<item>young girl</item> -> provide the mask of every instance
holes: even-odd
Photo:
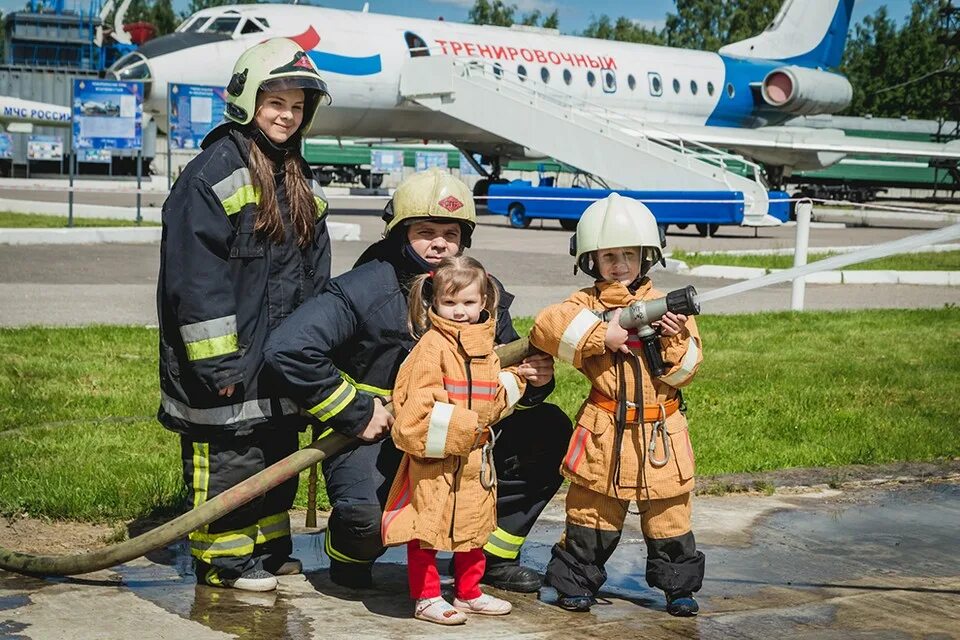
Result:
[[[637,501],[647,550],[647,584],[665,591],[668,613],[678,616],[694,616],[699,608],[692,594],[700,589],[704,570],[704,555],[697,550],[690,524],[690,498],[694,485],[694,459],[678,389],[690,383],[703,357],[695,319],[669,312],[655,324],[664,367],[653,376],[636,331],[629,332],[619,325],[620,310],[634,302],[662,297],[645,273],[662,257],[660,236],[655,218],[641,202],[614,194],[587,207],[577,226],[575,253],[578,267],[596,279],[595,284],[540,312],[530,335],[531,344],[572,364],[591,380],[592,390],[577,416],[577,425],[560,471],[571,481],[566,503],[567,519],[564,537],[554,548],[544,581],[559,592],[559,606],[575,611],[588,611],[607,576],[603,567],[618,545],[629,501]],[[613,310],[611,322],[604,322],[595,314]]]
[[[320,106],[330,101],[326,86],[307,54],[292,40],[276,37],[249,48],[237,61],[226,89],[225,121],[207,135],[202,144],[203,151],[185,167],[164,204],[158,294],[161,405],[157,417],[164,426],[180,434],[183,472],[190,504],[195,508],[298,449],[298,433],[308,421],[264,370],[263,346],[272,331],[295,309],[322,289],[330,272],[330,241],[326,226],[327,203],[300,152],[302,140]],[[296,477],[189,535],[198,583],[254,591],[275,590],[278,575],[300,572],[301,564],[293,558],[288,512],[298,491]]]
[[[466,256],[445,258],[432,273],[419,275],[412,284],[409,303],[410,331],[419,340],[399,370],[393,395],[396,417],[392,430],[394,445],[405,453],[387,500],[381,525],[384,545],[407,543],[409,584],[416,618],[446,625],[465,623],[465,613],[504,615],[511,611],[511,603],[483,594],[478,586],[486,565],[482,548],[496,525],[496,476],[493,464],[491,426],[511,413],[524,391],[525,383],[512,369],[501,371],[499,359],[493,351],[498,289],[479,262]],[[439,576],[435,560],[437,550],[453,551],[456,595],[452,606],[441,597]]]

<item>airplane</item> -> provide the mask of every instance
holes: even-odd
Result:
[[[772,183],[795,170],[819,169],[834,163],[850,153],[957,160],[960,156],[960,142],[943,144],[846,138],[841,130],[781,126],[792,117],[839,113],[851,103],[852,88],[847,78],[831,70],[840,64],[855,0],[786,0],[770,25],[759,35],[724,46],[716,53],[570,36],[541,28],[480,26],[371,13],[322,8],[304,5],[262,4],[213,7],[190,15],[173,34],[151,40],[114,63],[108,76],[145,82],[144,113],[153,113],[162,129],[165,124],[167,86],[172,83],[224,86],[235,61],[244,50],[270,37],[286,36],[300,43],[326,79],[334,101],[316,120],[307,135],[389,139],[446,140],[466,152],[494,159],[489,180],[499,179],[500,159],[541,157],[538,152],[402,98],[401,69],[409,59],[428,55],[466,58],[527,83],[540,83],[576,99],[588,101],[642,122],[663,137],[691,140],[734,151],[764,164]]]

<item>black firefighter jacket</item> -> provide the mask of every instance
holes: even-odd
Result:
[[[261,134],[256,141],[277,167],[275,178],[277,196],[286,229],[284,242],[278,245],[253,232],[260,192],[254,189],[248,167],[250,130],[225,126],[222,136],[206,143],[203,152],[185,167],[164,205],[158,297],[161,402],[157,418],[166,428],[195,436],[247,435],[258,425],[302,427],[306,419],[292,400],[284,398],[263,367],[263,347],[271,331],[306,299],[321,289],[330,276],[330,243],[325,217],[327,202],[304,162],[303,169],[313,190],[317,213],[315,241],[305,249],[298,248],[291,224],[283,179],[283,150],[271,145]],[[217,391],[236,384],[232,397],[219,396]]]
[[[269,338],[265,353],[266,362],[284,382],[291,396],[325,425],[347,435],[356,436],[372,418],[374,397],[391,395],[399,368],[415,343],[407,328],[408,307],[406,286],[412,277],[425,270],[404,252],[400,233],[394,233],[369,248],[351,271],[330,280],[321,294],[305,302]],[[514,298],[501,288],[495,340],[500,345],[520,338],[513,327],[508,308]],[[529,385],[517,409],[533,406],[543,401],[555,386],[551,383],[538,388]]]

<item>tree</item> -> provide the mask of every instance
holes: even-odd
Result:
[[[638,24],[634,21],[622,16],[613,23],[608,15],[604,14],[598,18],[594,18],[583,32],[581,36],[603,39],[629,42],[661,45],[666,43],[662,32],[658,32],[655,28],[649,28]]]
[[[511,26],[516,22],[515,17],[519,8],[514,4],[508,5],[501,0],[475,0],[474,5],[468,13],[468,19],[470,23],[478,25]],[[520,16],[520,24],[539,27],[557,29],[559,24],[558,10],[554,10],[550,15],[544,17],[539,9]]]
[[[783,0],[740,0],[736,2],[718,2],[714,0],[676,0],[676,12],[667,15],[664,33],[669,46],[711,51],[716,51],[723,45],[741,40],[760,33],[774,18]]]
[[[899,29],[884,6],[855,26],[847,44],[840,70],[850,81],[854,91],[852,102],[847,112],[853,115],[870,114],[881,117],[898,117],[902,115],[920,118],[935,118],[941,115],[945,107],[939,77],[946,58],[946,50],[937,40],[937,5],[920,0],[913,0],[910,15]]]
[[[155,0],[152,6],[149,21],[156,27],[158,36],[172,33],[176,28],[179,22],[178,18],[173,9],[172,4],[172,0]]]

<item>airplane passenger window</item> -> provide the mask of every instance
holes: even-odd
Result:
[[[503,72],[503,68],[499,63],[495,63],[493,66],[493,72],[496,78],[499,79],[502,77]]]
[[[636,86],[636,81],[635,77],[631,74],[629,75],[628,76],[628,84],[629,88],[631,91],[635,90]]]
[[[572,80],[572,73],[568,70],[570,69],[564,69],[563,72],[563,79],[565,84],[569,86],[571,84]]]
[[[596,81],[596,77],[594,73],[592,71],[588,71],[587,76],[587,81],[590,87],[596,86],[595,85]]]
[[[550,77],[550,73],[549,71],[546,67],[542,67],[540,72],[541,78],[544,83],[549,83]]]
[[[262,28],[253,21],[251,20],[246,20],[243,25],[240,32],[242,34],[246,34],[253,33],[262,32]]]
[[[696,81],[692,80],[690,82],[690,88],[692,95],[696,95],[698,91],[698,85]]]
[[[517,71],[519,77],[521,81],[525,81],[527,76],[527,71],[524,65],[519,65]]]
[[[615,76],[610,72],[608,71],[604,73],[604,86],[606,91],[611,92],[616,90],[616,83]]]
[[[204,29],[204,32],[211,33],[233,34],[240,20],[239,17],[222,16],[215,19]]]
[[[732,83],[728,83],[726,87],[727,95],[728,93],[729,98],[733,98],[735,95],[735,89]]]
[[[707,89],[708,95],[713,96],[715,90],[714,86],[712,82],[708,82],[707,85]]]
[[[672,83],[673,89],[676,94],[679,94],[680,90],[680,84],[679,80],[675,78]]]
[[[648,77],[649,89],[651,96],[658,97],[662,95],[662,81],[660,75],[654,72],[649,72]]]

